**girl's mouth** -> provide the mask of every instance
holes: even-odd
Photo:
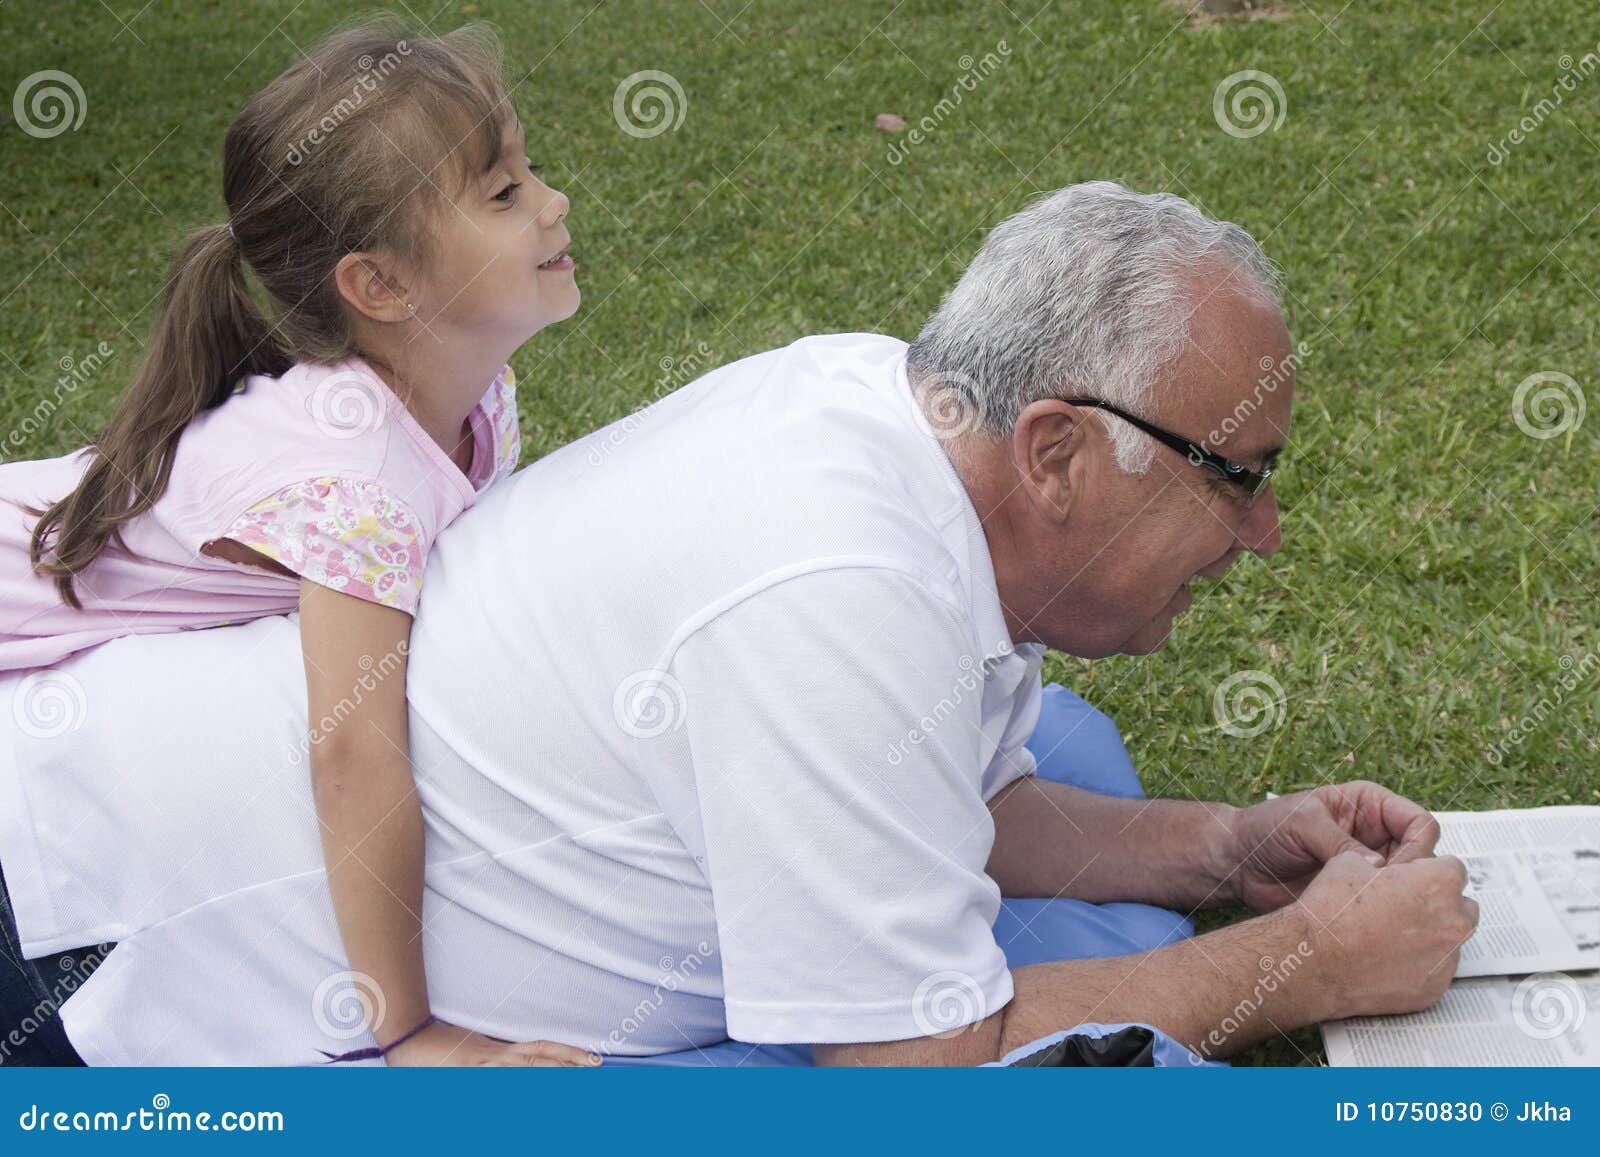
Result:
[[[569,270],[575,267],[575,263],[569,255],[567,248],[563,248],[557,255],[537,266],[539,270],[554,270],[558,271]]]

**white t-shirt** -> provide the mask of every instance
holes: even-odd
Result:
[[[907,1039],[974,1021],[1009,1001],[1012,982],[991,930],[1000,895],[984,870],[994,835],[985,800],[1034,765],[1024,746],[1038,715],[1040,647],[1011,645],[977,515],[906,386],[903,342],[878,335],[827,335],[733,363],[510,477],[438,538],[410,648],[411,744],[427,826],[425,954],[435,1014],[502,1039],[551,1038],[619,1055],[649,1055],[722,1040],[811,1043]],[[305,1063],[371,1042],[357,1009],[379,999],[345,972],[307,783],[305,691],[294,616],[216,630],[118,640],[29,679],[0,680],[0,854],[29,956],[111,939],[121,943],[63,1009],[68,1035],[88,1061],[104,1064]],[[32,712],[42,694],[65,706],[68,720]]]

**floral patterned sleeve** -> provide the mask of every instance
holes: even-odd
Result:
[[[342,478],[311,478],[282,488],[245,511],[223,535],[257,551],[305,578],[346,594],[415,614],[419,602],[424,562],[417,518],[411,509],[377,484]]]

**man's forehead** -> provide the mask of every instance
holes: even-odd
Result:
[[[1280,313],[1262,303],[1235,300],[1215,303],[1218,308],[1208,317],[1195,316],[1190,341],[1174,366],[1175,408],[1183,414],[1189,437],[1226,456],[1253,466],[1264,466],[1284,450],[1290,425],[1293,393],[1299,358],[1292,348]]]

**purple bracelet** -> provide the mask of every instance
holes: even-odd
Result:
[[[322,1050],[317,1050],[330,1059],[322,1063],[328,1064],[351,1061],[379,1058],[384,1056],[387,1052],[403,1043],[427,1027],[434,1023],[436,1018],[430,1014],[426,1019],[410,1030],[387,1045],[379,1047],[375,1046],[358,1049],[336,1055]]]

